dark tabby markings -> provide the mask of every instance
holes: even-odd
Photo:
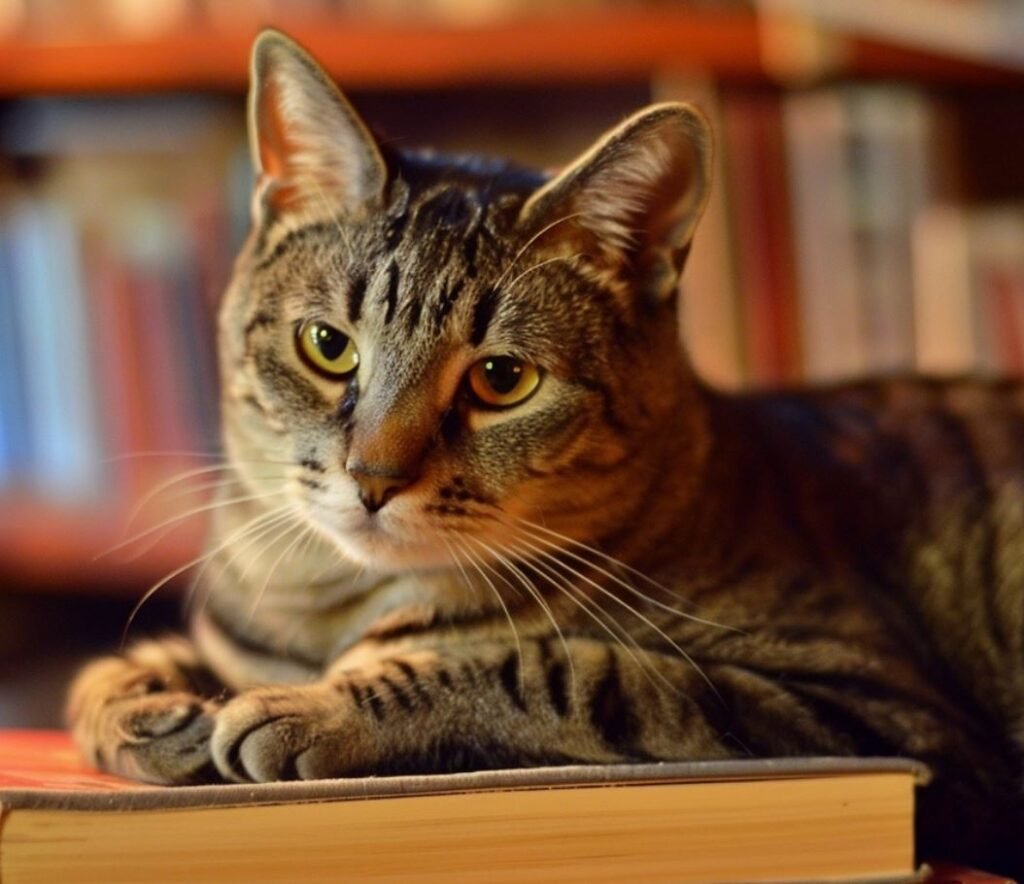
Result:
[[[467,194],[459,188],[454,187],[436,197],[433,202],[437,209],[438,218],[447,226],[451,228],[460,228],[466,225],[472,214],[472,208]]]
[[[258,272],[265,270],[274,264],[281,256],[295,245],[299,244],[310,236],[328,233],[336,235],[337,231],[336,221],[329,222],[318,222],[290,231],[276,244],[271,252],[259,261],[255,268]],[[258,247],[263,249],[263,239],[269,230],[265,228]]]
[[[429,504],[424,507],[424,511],[440,515],[457,516],[467,516],[471,514],[465,507],[446,504],[437,505]]]
[[[292,407],[312,411],[319,407],[322,399],[319,389],[307,379],[306,375],[294,369],[271,350],[261,350],[254,355],[253,360],[257,371],[277,393],[279,397],[286,398]]]
[[[569,698],[566,681],[566,668],[564,664],[558,661],[551,661],[546,670],[546,682],[549,699],[552,707],[558,716],[563,718],[569,713]]]
[[[877,732],[860,716],[829,692],[784,681],[783,686],[797,701],[811,712],[823,728],[847,737],[852,743],[853,752],[863,756],[895,756],[901,754],[900,747]]]
[[[457,280],[448,287],[444,289],[437,303],[434,308],[434,318],[435,328],[439,330],[454,307],[460,296],[464,286],[464,280]]]
[[[392,663],[396,666],[406,679],[408,684],[412,689],[421,703],[428,709],[432,708],[433,704],[428,691],[424,687],[421,682],[418,674],[413,666],[407,662],[402,660],[393,660]]]
[[[301,476],[297,478],[297,482],[302,485],[313,490],[323,490],[325,486],[321,482],[305,476]]]
[[[277,320],[277,317],[268,311],[260,310],[254,314],[245,327],[243,334],[247,340],[255,330],[274,324]]]
[[[352,282],[348,297],[347,314],[350,322],[355,323],[360,319],[367,286],[367,280],[364,274],[359,274]]]
[[[406,319],[409,332],[413,332],[419,324],[423,306],[422,298],[414,297],[409,302]]]
[[[476,262],[478,252],[479,238],[475,235],[469,235],[463,242],[463,253],[466,266],[466,273],[468,277],[475,278],[478,273]]]
[[[242,402],[261,414],[266,415],[266,410],[254,395],[250,394],[246,394],[242,399]]]
[[[386,716],[386,712],[384,702],[373,688],[370,688],[366,698],[370,706],[371,713],[377,721],[383,721]]]
[[[462,426],[459,410],[454,405],[447,408],[442,417],[440,423],[440,434],[446,443],[451,444],[454,442],[458,435]]]
[[[991,634],[1007,649],[1012,645],[995,602],[998,588],[998,577],[996,563],[996,539],[991,514],[993,496],[987,474],[975,448],[974,442],[963,420],[948,411],[935,410],[931,415],[946,437],[962,463],[966,483],[973,491],[968,528],[975,530],[981,535],[973,535],[970,548],[976,552],[979,584],[987,589],[982,595]]]
[[[497,289],[490,287],[483,290],[474,306],[472,317],[471,343],[475,346],[479,346],[485,338],[499,302],[499,294]]]
[[[437,670],[436,676],[439,682],[445,689],[451,690],[454,686],[454,682],[449,672],[443,668]]]
[[[468,490],[463,486],[456,486],[444,486],[438,492],[440,497],[444,500],[454,500],[460,503],[465,503],[470,501],[485,504],[490,504],[494,502],[485,496]]]
[[[358,400],[359,390],[358,378],[353,378],[348,384],[337,410],[337,418],[343,421],[347,421],[351,416]],[[347,429],[351,432],[351,426]]]
[[[351,697],[356,707],[361,710],[364,708],[366,699],[363,693],[359,687],[353,683],[349,682],[344,685]]]
[[[320,461],[311,457],[306,457],[299,461],[300,466],[310,470],[321,474],[326,473],[326,466]]]
[[[396,683],[386,676],[381,675],[377,680],[386,686],[394,699],[403,710],[407,711],[411,711],[414,707],[412,702],[408,695]]]
[[[620,433],[626,433],[627,428],[615,411],[615,398],[607,385],[594,378],[580,376],[573,379],[575,383],[587,390],[596,393],[601,397],[603,406],[603,418],[610,427]]]
[[[470,661],[465,661],[460,666],[460,672],[464,680],[470,685],[475,685],[477,680],[477,675],[475,666]]]
[[[396,262],[392,261],[388,266],[387,274],[388,274],[385,297],[386,303],[386,310],[384,320],[385,324],[389,324],[392,320],[394,316],[397,304],[399,281],[399,271]]]
[[[518,647],[510,652],[500,666],[498,672],[501,685],[517,708],[526,712],[526,704],[520,677],[520,664]]]
[[[594,728],[609,746],[627,753],[633,745],[638,734],[638,721],[621,684],[615,650],[609,649],[607,659],[605,674],[594,690],[590,703],[590,719]]]
[[[400,243],[409,217],[404,213],[389,220],[387,226],[385,233],[385,246],[390,251],[394,251]]]

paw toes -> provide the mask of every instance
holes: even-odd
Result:
[[[264,715],[256,708],[249,709],[229,707],[217,722],[212,742],[213,759],[222,776],[240,782],[265,782],[288,778],[284,775],[294,771],[293,757],[296,751],[296,740],[301,737],[301,729],[296,718],[284,714]]]
[[[210,739],[214,726],[213,712],[197,700],[180,699],[161,708],[148,704],[124,712],[124,716],[117,725],[120,736],[111,766],[115,772],[150,782],[165,784],[189,784],[219,779],[211,765]]]
[[[315,693],[308,689],[286,692],[256,691],[242,695],[227,704],[219,714],[211,742],[212,758],[223,777],[239,782],[262,782],[297,779],[310,779],[325,776],[324,745],[337,743],[337,721]]]
[[[150,739],[168,736],[187,727],[202,711],[202,706],[198,700],[191,698],[183,698],[179,700],[173,700],[168,704],[151,705],[142,704],[128,713],[124,725],[128,738]]]

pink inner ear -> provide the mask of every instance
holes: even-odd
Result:
[[[265,205],[277,212],[284,211],[297,196],[297,188],[293,180],[294,171],[287,160],[296,149],[295,143],[288,138],[289,127],[282,114],[278,86],[274,81],[265,85],[261,100],[258,135],[260,161],[264,178],[270,180],[265,192]]]
[[[258,134],[260,159],[263,172],[271,178],[280,179],[286,175],[286,165],[283,156],[290,148],[285,135],[285,130],[279,109],[280,105],[278,95],[279,89],[276,84],[266,84],[260,97],[259,128]]]

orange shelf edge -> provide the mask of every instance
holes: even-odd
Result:
[[[564,17],[551,16],[468,28],[355,21],[298,22],[282,26],[317,57],[335,78],[348,87],[389,87],[434,86],[486,82],[520,82],[641,76],[662,68],[702,68],[746,77],[762,75],[756,18],[746,14],[629,11]],[[46,43],[27,39],[0,42],[0,94],[207,89],[242,89],[246,84],[250,48],[256,28],[231,32],[200,29],[170,33],[143,40],[130,39],[69,43]]]
[[[471,27],[334,20],[284,23],[285,29],[314,53],[338,81],[350,88],[403,88],[478,84],[608,80],[648,76],[657,71],[703,70],[728,78],[770,80],[762,60],[758,21],[754,14],[692,10],[605,10],[568,17],[551,15]],[[242,90],[246,84],[249,51],[256,28],[220,31],[206,27],[163,34],[149,39],[113,39],[62,43],[25,39],[0,40],[0,96],[55,93],[164,91],[169,90]],[[1024,72],[983,65],[875,41],[849,39],[842,69],[825,73],[872,77],[897,76],[970,84],[1022,84]]]

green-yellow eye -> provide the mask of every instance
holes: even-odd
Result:
[[[346,334],[322,321],[305,321],[298,329],[297,338],[299,353],[314,370],[332,379],[341,379],[353,373],[359,364],[359,355],[354,343]]]
[[[536,366],[514,358],[505,356],[485,357],[473,365],[469,372],[468,378],[471,391],[477,400],[484,405],[496,408],[504,408],[519,404],[527,399],[537,388],[540,382],[540,371]]]

